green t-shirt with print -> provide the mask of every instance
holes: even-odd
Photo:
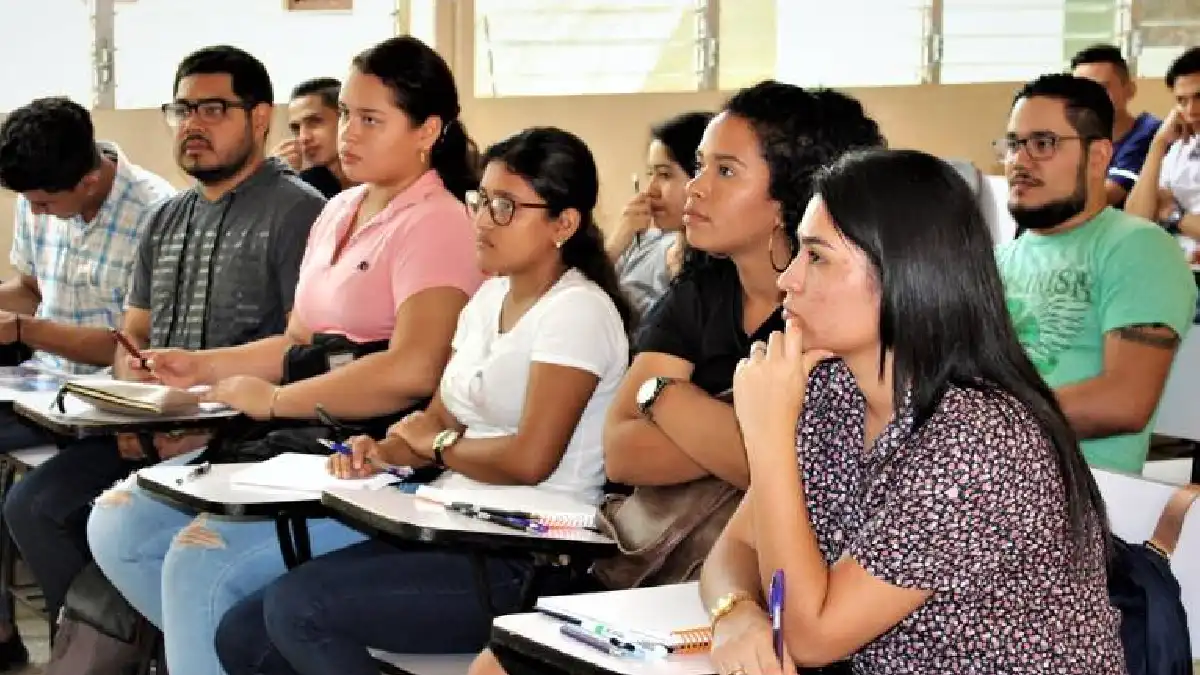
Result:
[[[1182,339],[1191,327],[1196,308],[1197,287],[1178,243],[1158,225],[1108,207],[1090,221],[1065,233],[1044,235],[1031,231],[997,248],[997,260],[1004,281],[1007,303],[1020,342],[1044,379],[1053,389],[1097,376],[1102,371],[1104,334],[1127,325],[1162,324],[1171,327]],[[1140,474],[1147,455],[1153,419],[1142,432],[1082,441],[1082,448],[1089,465]]]

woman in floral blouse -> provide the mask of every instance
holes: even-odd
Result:
[[[1105,562],[1106,519],[1101,497],[1056,400],[1018,345],[1008,318],[987,228],[967,185],[944,162],[916,151],[873,151],[844,158],[823,176],[799,228],[802,249],[779,280],[788,329],[754,345],[735,375],[735,406],[747,450],[752,486],[706,563],[701,584],[705,603],[715,609],[714,661],[722,675],[759,675],[848,660],[855,673],[1024,673],[1114,675],[1126,672],[1118,633],[1119,617],[1107,599]],[[773,652],[772,633],[762,599],[776,569],[785,572],[782,665]]]

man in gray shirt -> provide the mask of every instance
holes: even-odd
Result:
[[[164,117],[175,132],[177,162],[198,184],[161,204],[150,214],[140,245],[124,319],[124,333],[138,345],[194,349],[228,347],[284,332],[309,231],[325,200],[279,160],[265,158],[264,146],[272,113],[273,91],[267,71],[255,57],[230,46],[204,48],[185,58],[176,72],[173,101],[163,106]],[[48,615],[56,617],[70,583],[90,560],[85,529],[90,505],[104,490],[147,462],[137,436],[86,440],[71,445],[20,481],[5,500],[4,515],[13,537],[45,595]],[[164,459],[199,447],[204,438],[160,436],[153,441],[156,450]],[[117,348],[113,371],[118,378],[136,379],[127,366],[124,350]]]

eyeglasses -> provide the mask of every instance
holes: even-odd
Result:
[[[255,105],[242,101],[233,101],[216,98],[194,101],[179,100],[161,105],[161,109],[168,125],[176,128],[192,115],[196,114],[201,122],[208,124],[219,123],[225,119],[230,109],[251,110]]]
[[[468,191],[465,196],[465,203],[473,216],[477,216],[485,207],[496,226],[505,226],[511,223],[517,209],[522,207],[531,208],[548,209],[550,205],[543,203],[520,202],[504,196],[489,196],[485,191]]]
[[[1085,143],[1097,139],[1093,136],[1063,136],[1050,132],[1036,132],[1025,138],[1019,138],[1015,136],[1008,136],[994,141],[992,145],[998,161],[1003,162],[1009,161],[1018,154],[1023,145],[1031,158],[1036,161],[1048,160],[1056,153],[1062,141],[1073,140],[1078,140]]]

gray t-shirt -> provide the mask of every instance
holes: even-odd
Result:
[[[639,316],[644,316],[651,306],[665,293],[671,282],[671,274],[666,262],[667,251],[676,240],[678,233],[652,229],[643,234],[640,242],[629,247],[620,257],[615,266],[619,282]]]
[[[192,349],[217,348],[241,344],[283,332],[292,306],[301,261],[311,226],[324,206],[324,198],[279,160],[270,157],[261,168],[216,201],[207,201],[195,187],[164,202],[150,217],[139,250],[128,305],[151,312],[150,346]]]

